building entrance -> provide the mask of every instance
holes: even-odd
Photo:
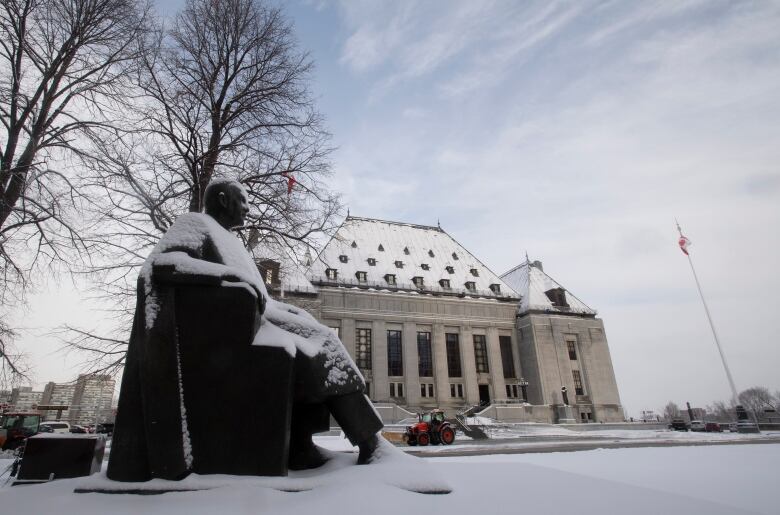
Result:
[[[490,404],[490,400],[489,385],[485,384],[478,385],[480,405],[486,405]]]

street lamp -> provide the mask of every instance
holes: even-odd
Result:
[[[529,383],[528,381],[521,377],[519,381],[518,380],[518,385],[520,386],[522,393],[522,397],[524,402],[528,402],[527,393],[527,387]]]

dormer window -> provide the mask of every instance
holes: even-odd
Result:
[[[280,285],[280,263],[273,260],[264,260],[257,262],[257,266],[266,285],[271,287]]]
[[[568,302],[567,302],[565,290],[562,288],[552,288],[554,289],[546,290],[545,294],[551,302],[554,307],[564,307],[568,308],[569,306]]]
[[[403,261],[398,260],[394,263],[397,269],[398,268],[403,268],[404,263],[403,262]]]
[[[331,280],[336,280],[338,277],[338,273],[336,269],[331,268],[327,268],[325,271],[326,277]]]
[[[475,282],[471,281],[467,281],[464,285],[467,290],[472,291],[476,291],[476,289]]]
[[[376,266],[376,259],[374,258],[368,258],[367,261],[369,266]]]
[[[501,294],[500,284],[492,284],[488,287],[490,287],[490,289],[493,293],[498,295]]]
[[[409,249],[407,248],[409,247],[405,247],[404,250],[403,249],[405,255],[409,255],[410,253]]]
[[[367,280],[367,273],[364,271],[357,271],[355,274],[358,281],[359,282],[366,282]]]
[[[339,257],[339,261],[342,263],[347,263],[348,261],[348,257],[345,255],[340,255]]]
[[[428,264],[424,263],[420,265],[423,270],[430,270],[430,266]]]
[[[412,278],[413,282],[416,287],[421,289],[424,286],[423,277],[417,276]]]
[[[430,257],[435,257],[435,255],[432,249],[428,251],[429,258]]]
[[[470,272],[473,276],[477,277],[479,276],[478,269],[474,268],[472,268],[471,267]]]
[[[358,245],[357,244],[354,240],[351,245],[352,248],[357,248]]]
[[[443,289],[449,289],[451,288],[449,279],[442,279],[438,281],[440,285]]]
[[[378,251],[382,252],[386,251],[385,250],[382,244],[379,244],[378,249]]]
[[[454,274],[455,271],[453,266],[452,266],[449,265],[445,267],[446,271],[451,274]]]
[[[384,277],[386,281],[389,285],[396,285],[396,276],[393,274],[386,274]]]
[[[458,260],[459,258],[456,252],[453,252],[452,255],[452,257],[454,260]]]

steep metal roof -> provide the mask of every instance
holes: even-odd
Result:
[[[516,301],[519,297],[509,286],[440,227],[428,226],[348,216],[337,232],[310,267],[308,278],[313,283],[340,286],[449,295],[465,295]],[[336,270],[336,277],[326,275],[326,269]],[[395,275],[395,285],[387,280],[388,275]],[[422,286],[414,283],[415,278],[422,278]],[[449,288],[441,284],[441,280],[449,280]],[[467,289],[466,283],[473,283],[473,289]]]
[[[518,313],[522,314],[531,311],[538,311],[594,315],[598,312],[591,308],[563,287],[543,271],[541,263],[537,261],[531,262],[527,257],[525,262],[501,275],[501,278],[521,296],[521,300]],[[565,297],[568,307],[555,305],[546,292],[558,289],[565,291]]]

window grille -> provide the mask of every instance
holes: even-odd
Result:
[[[575,388],[575,395],[584,395],[584,390],[580,370],[573,370],[572,372]]]
[[[462,372],[459,339],[459,335],[456,333],[446,333],[446,346],[448,370],[449,377],[462,377]]]
[[[433,375],[431,340],[431,332],[418,332],[417,336],[419,363],[418,371],[420,377],[432,377]]]
[[[502,360],[503,368],[503,374],[504,378],[514,378],[516,377],[511,340],[511,336],[499,336],[499,340]]]
[[[387,330],[387,337],[388,363],[388,376],[403,376],[402,344],[402,332],[398,330]]]
[[[356,363],[360,370],[372,370],[372,333],[371,329],[363,328],[356,328]]]
[[[489,371],[488,357],[487,352],[486,339],[484,335],[473,335],[476,370],[479,373],[488,373]]]

